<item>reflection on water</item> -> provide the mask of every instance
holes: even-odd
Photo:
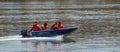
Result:
[[[63,51],[62,48],[63,50],[61,43],[59,42],[54,43],[52,42],[39,42],[37,41],[33,43],[35,51],[36,52],[63,52]]]
[[[1,42],[0,44],[3,43],[3,44],[3,45],[1,45],[0,46],[1,46],[3,47],[0,47],[0,51],[3,52],[64,52],[63,43],[61,42],[53,42],[55,41],[49,42],[51,41],[44,41],[46,42],[42,41],[43,42],[39,41],[36,40],[32,41],[9,41]],[[5,44],[6,44],[8,45],[4,45]]]

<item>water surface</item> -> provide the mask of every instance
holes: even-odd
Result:
[[[0,36],[11,36],[18,35],[20,34],[20,30],[25,29],[30,29],[31,26],[34,21],[38,21],[40,25],[41,24],[45,22],[47,22],[49,26],[54,22],[57,21],[62,21],[65,27],[72,26],[78,26],[78,30],[72,33],[64,39],[64,41],[57,42],[55,41],[42,41],[42,42],[38,40],[20,41],[4,41],[0,42],[0,52],[119,52],[120,44],[119,40],[120,40],[120,18],[120,1],[118,0],[78,0],[48,0],[33,0],[35,1],[29,0],[24,0],[18,1],[14,0],[8,1],[1,0],[0,3]]]

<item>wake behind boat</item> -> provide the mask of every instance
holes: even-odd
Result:
[[[21,30],[21,35],[13,36],[4,37],[0,37],[0,41],[9,41],[22,40],[34,40],[47,41],[60,41],[64,39],[62,38],[68,35],[68,33],[70,33],[76,30],[78,28],[76,27],[67,27],[69,28],[65,28],[60,30],[48,30],[34,31],[31,32],[29,34],[28,31],[26,30]],[[31,33],[31,36],[30,34]]]
[[[63,36],[51,37],[29,37],[23,38],[22,36],[18,35],[16,36],[10,36],[4,37],[0,37],[0,41],[10,41],[23,40],[33,40],[46,41],[59,41],[63,40],[62,37]]]

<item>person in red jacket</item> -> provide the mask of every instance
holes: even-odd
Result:
[[[57,22],[56,22],[52,24],[51,29],[51,30],[55,30],[58,29]]]
[[[31,29],[29,30],[32,31],[39,31],[40,29],[40,24],[39,26],[38,22],[34,22],[34,23]]]
[[[64,27],[62,23],[60,22],[58,22],[58,29],[63,29]]]
[[[48,29],[48,27],[47,23],[45,23],[41,26],[42,30]]]

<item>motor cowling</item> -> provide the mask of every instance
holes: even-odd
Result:
[[[21,33],[22,37],[30,37],[30,35],[29,35],[27,30],[21,30]]]

